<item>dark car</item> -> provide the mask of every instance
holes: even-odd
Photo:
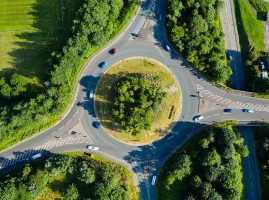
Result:
[[[166,137],[167,140],[171,140],[174,136],[173,134],[168,134]]]
[[[231,52],[227,52],[227,56],[228,60],[233,60],[233,58]]]
[[[227,112],[230,113],[234,111],[231,109],[224,109],[224,112]]]
[[[243,112],[253,113],[253,110],[245,109],[243,109]]]
[[[100,128],[100,123],[96,121],[97,122],[93,122],[93,126],[98,129]]]
[[[162,14],[160,13],[158,17],[159,21],[163,20],[162,19]]]
[[[107,64],[107,62],[103,62],[101,66],[101,68],[104,68]]]
[[[114,48],[112,52],[112,56],[113,55],[119,50],[116,48]]]

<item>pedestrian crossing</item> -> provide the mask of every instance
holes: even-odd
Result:
[[[199,96],[203,98],[207,98],[212,100],[220,105],[230,108],[237,109],[247,109],[255,111],[260,111],[269,112],[269,103],[268,105],[264,105],[249,103],[250,102],[245,103],[237,101],[234,101],[230,99],[224,98],[213,93],[208,90],[204,89],[205,88],[198,84],[197,85],[197,91],[199,92]]]
[[[83,136],[85,137],[69,137],[65,139],[55,139],[45,143],[33,149],[26,150],[25,152],[18,155],[15,155],[15,157],[8,160],[7,160],[0,162],[0,170],[6,168],[6,167],[14,165],[14,164],[28,159],[32,156],[36,154],[44,152],[60,146],[74,144],[81,144],[85,143],[86,144],[93,144],[92,140],[87,136]]]

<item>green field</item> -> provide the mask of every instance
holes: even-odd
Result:
[[[0,0],[0,32],[9,31],[29,30],[44,29],[49,29],[58,27],[62,26],[61,13],[61,0]]]
[[[237,22],[241,46],[241,50],[244,52],[249,50],[247,44],[248,46],[248,41],[245,40],[249,39],[250,45],[254,45],[257,49],[261,53],[265,51],[264,34],[264,26],[262,21],[257,19],[257,16],[255,15],[247,4],[245,0],[237,0],[233,2],[235,3],[235,9],[237,20]],[[246,35],[248,37],[243,37]]]
[[[50,56],[52,51],[59,50],[65,43],[70,34],[70,25],[75,15],[74,14],[81,2],[81,0],[74,1],[72,0],[63,0],[63,9],[61,7],[61,0],[0,0],[0,76],[7,75],[16,71],[30,78],[34,78],[36,77],[42,81],[45,79],[45,72],[48,66],[47,61]],[[62,10],[64,10],[65,15],[64,20],[65,27],[61,28],[62,24]]]

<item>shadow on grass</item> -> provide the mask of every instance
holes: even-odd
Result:
[[[34,20],[32,25],[35,30],[31,31],[26,31],[13,33],[9,33],[14,47],[12,51],[7,53],[11,58],[9,64],[13,66],[13,69],[1,70],[0,76],[8,76],[15,72],[22,74],[27,77],[31,78],[36,77],[40,79],[41,83],[47,79],[49,75],[49,72],[53,67],[46,61],[50,58],[53,51],[61,51],[62,47],[66,44],[66,40],[71,36],[71,25],[75,15],[74,14],[82,1],[81,0],[77,1],[65,0],[63,5],[63,9],[65,13],[64,18],[64,27],[60,27],[62,26],[61,0],[52,1],[54,0],[36,0],[36,2],[31,5],[34,11],[27,13],[32,16]]]

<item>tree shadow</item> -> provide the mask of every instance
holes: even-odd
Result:
[[[71,25],[75,15],[74,15],[80,3],[78,3],[67,0],[62,9],[66,12],[64,16],[65,25],[62,28],[61,0],[52,1],[54,0],[45,1],[47,0],[37,0],[32,6],[33,11],[27,13],[33,18],[33,22],[31,25],[34,30],[19,31],[14,33],[10,33],[13,38],[11,44],[15,47],[8,54],[11,58],[9,64],[15,68],[0,71],[0,76],[8,75],[15,72],[19,73],[27,77],[32,78],[36,77],[41,80],[41,83],[47,79],[49,75],[49,72],[52,68],[51,64],[46,61],[50,58],[53,51],[60,51],[65,44],[67,39],[71,36]]]
[[[150,144],[149,145],[139,146],[139,150],[134,150],[128,153],[124,158],[125,161],[132,166],[132,170],[137,174],[138,178],[138,187],[140,188],[142,199],[149,199],[148,194],[149,186],[153,188],[156,193],[155,187],[151,186],[151,180],[153,175],[157,176],[159,172],[161,167],[165,161],[169,157],[181,146],[194,134],[201,129],[206,126],[206,124],[184,121],[178,121],[174,126],[171,131],[173,138],[169,139],[165,137]]]
[[[15,173],[17,171],[12,172],[12,170],[19,167],[23,166],[28,163],[33,162],[36,160],[42,159],[54,153],[45,149],[41,149],[37,150],[33,149],[29,149],[25,151],[19,151],[13,152],[14,157],[9,159],[9,158],[0,157],[0,174],[4,174],[9,172],[10,170],[11,172],[11,173]],[[39,158],[33,159],[35,158],[31,157],[40,153],[41,153],[41,157]]]

